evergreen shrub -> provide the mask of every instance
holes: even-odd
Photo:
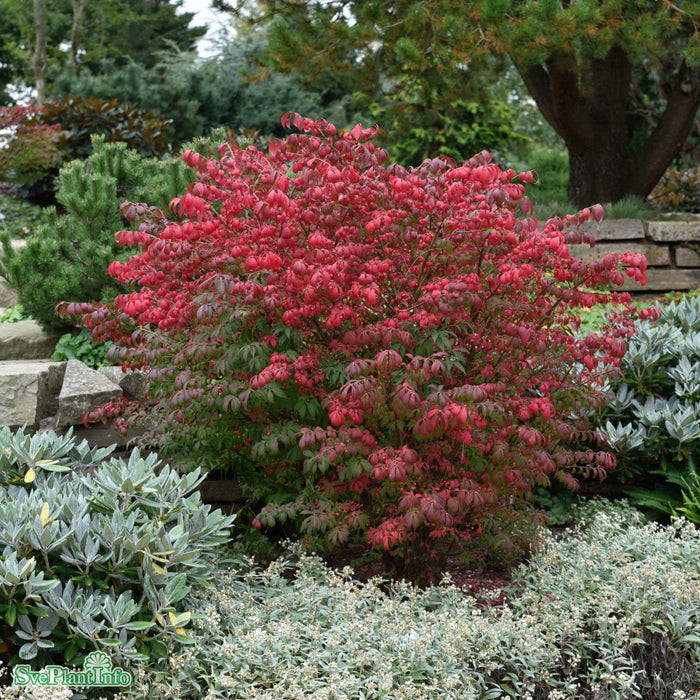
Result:
[[[43,221],[28,239],[24,248],[14,252],[7,234],[2,237],[4,252],[0,265],[0,273],[17,291],[22,308],[48,330],[68,332],[76,326],[55,314],[55,305],[62,301],[80,301],[110,299],[127,289],[108,274],[108,265],[113,259],[126,256],[113,233],[128,224],[132,214],[128,207],[120,212],[120,204],[126,199],[146,200],[159,209],[165,218],[169,201],[193,179],[191,172],[180,158],[164,160],[155,158],[145,159],[122,143],[107,143],[103,137],[93,137],[93,154],[84,161],[75,160],[63,166],[60,173],[57,198],[65,214],[49,207],[44,213]]]
[[[135,449],[126,460],[109,456],[115,447],[90,449],[86,441],[78,443],[70,432],[63,437],[50,432],[31,435],[5,428],[0,433],[0,617],[3,632],[1,651],[11,665],[27,660],[37,670],[49,663],[80,665],[89,652],[100,649],[119,664],[164,657],[171,643],[192,643],[187,629],[193,613],[182,602],[193,586],[207,586],[215,555],[228,538],[235,516],[226,517],[202,503],[196,488],[203,478],[198,469],[183,477],[161,463],[155,454],[143,457]]]
[[[657,513],[683,514],[700,523],[700,510],[691,506],[700,496],[700,483],[696,478],[700,469],[700,296],[689,296],[661,308],[661,314],[655,323],[645,321],[637,324],[635,334],[628,342],[628,349],[620,364],[621,376],[605,385],[612,398],[597,417],[597,422],[606,434],[608,443],[617,455],[617,468],[611,475],[620,482],[633,503],[654,509]]]
[[[83,319],[97,341],[114,340],[111,358],[149,372],[153,410],[135,406],[125,419],[159,421],[158,443],[186,469],[195,464],[230,472],[255,497],[269,499],[253,523],[263,529],[291,523],[314,543],[334,546],[363,535],[396,572],[416,579],[434,576],[451,553],[467,553],[481,545],[496,551],[517,550],[527,538],[532,488],[556,480],[575,490],[582,476],[603,477],[614,461],[586,416],[605,399],[593,385],[601,374],[597,354],[613,369],[625,352],[624,338],[632,331],[623,324],[583,339],[574,337],[578,319],[570,308],[618,300],[632,313],[629,294],[588,291],[605,284],[621,285],[626,275],[644,282],[646,261],[640,254],[611,255],[588,265],[570,258],[567,244],[594,240],[574,227],[603,210],[599,207],[537,226],[522,187],[533,175],[498,168],[485,152],[458,166],[435,158],[414,169],[385,165],[388,155],[371,142],[377,130],[357,128],[338,136],[334,125],[286,115],[283,123],[301,131],[269,145],[268,152],[224,143],[219,160],[188,151],[183,156],[199,177],[170,207],[184,217],[177,223],[143,214],[145,230],[120,232],[120,243],[139,247],[132,257],[111,263],[110,273],[133,290],[106,304],[63,304],[62,313]],[[91,418],[114,414],[115,406],[108,406]]]

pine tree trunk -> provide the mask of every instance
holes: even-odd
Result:
[[[583,78],[569,56],[553,56],[543,65],[518,66],[521,77],[543,115],[565,142],[569,151],[570,177],[568,192],[570,201],[580,207],[617,201],[626,195],[647,196],[685,143],[700,105],[700,69],[687,65],[683,60],[679,66],[663,113],[658,116],[656,127],[647,138],[628,133],[628,115],[632,65],[623,48],[613,47],[605,58],[593,60],[587,73]],[[636,139],[637,144],[634,152],[631,145]]]
[[[597,203],[615,202],[631,192],[632,186],[629,176],[629,161],[624,140],[616,142],[606,138],[602,138],[593,148],[581,151],[569,147],[569,169],[568,200],[580,207],[588,206]]]

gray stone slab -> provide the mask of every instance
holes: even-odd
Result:
[[[66,365],[65,377],[58,399],[58,413],[57,426],[75,425],[81,423],[83,415],[121,396],[122,392],[121,388],[102,374],[89,368],[83,363],[77,360],[69,360]]]
[[[620,243],[599,243],[593,248],[585,244],[570,245],[569,250],[570,254],[577,259],[586,262],[590,262],[596,259],[601,258],[608,254],[628,252],[645,254],[649,266],[666,266],[671,264],[670,250],[669,246],[630,242],[622,242]]]
[[[654,241],[661,242],[677,242],[681,241],[686,242],[700,241],[700,221],[647,221],[645,225],[646,227],[646,237]]]
[[[142,434],[144,430],[129,429],[126,435],[116,428],[115,423],[115,419],[110,419],[104,424],[99,423],[90,425],[86,428],[82,425],[78,425],[74,426],[73,433],[77,441],[87,440],[91,447],[106,447],[111,445],[126,446],[134,439]]]
[[[146,397],[146,380],[142,372],[133,370],[128,370],[125,374],[119,366],[105,366],[97,368],[97,371],[101,373],[112,382],[121,388],[125,397],[130,400],[137,401],[144,401]]]
[[[13,308],[18,302],[18,296],[15,290],[10,287],[4,279],[0,277],[0,308],[6,309]]]
[[[625,277],[625,283],[622,289],[625,291],[646,293],[658,291],[662,292],[671,291],[679,291],[700,288],[700,269],[694,269],[690,268],[680,269],[666,268],[668,269],[650,269],[646,270],[647,282],[643,287],[630,278]]]
[[[643,239],[645,236],[644,222],[639,219],[604,219],[600,224],[590,221],[581,226],[581,230],[590,231],[595,237],[597,242],[612,240],[628,240]]]
[[[14,323],[0,323],[0,361],[11,360],[21,360],[48,359],[53,355],[57,341],[57,336],[46,333],[36,321],[26,320]]]
[[[19,362],[11,361],[0,361],[0,426],[9,426],[14,428],[26,425],[31,428],[38,428],[42,419],[46,416],[51,397],[57,393],[61,386],[66,366],[66,362],[30,361]]]
[[[676,265],[683,268],[688,267],[700,267],[700,255],[695,250],[685,247],[678,246],[675,250]]]

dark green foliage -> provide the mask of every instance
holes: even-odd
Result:
[[[20,302],[26,311],[47,329],[66,332],[74,327],[54,313],[55,305],[62,301],[77,302],[110,299],[125,290],[108,275],[108,265],[113,260],[126,258],[131,252],[119,246],[113,234],[121,229],[128,229],[129,225],[119,214],[119,206],[124,200],[143,201],[166,210],[171,199],[192,181],[189,169],[179,158],[164,160],[142,158],[123,143],[106,143],[103,137],[93,138],[94,153],[86,161],[74,160],[61,168],[58,201],[66,213],[60,215],[54,207],[46,209],[43,223],[37,227],[24,248],[14,253],[7,235],[3,237],[4,257],[0,264],[0,273],[17,290]]]
[[[114,343],[110,342],[98,345],[94,342],[89,331],[83,328],[77,333],[67,333],[62,335],[58,341],[53,355],[51,359],[54,361],[60,361],[76,359],[93,368],[110,364],[107,358],[107,352]]]
[[[65,95],[58,101],[49,105],[39,114],[38,121],[45,124],[60,124],[63,133],[60,144],[67,160],[88,157],[92,152],[91,136],[102,135],[107,142],[122,141],[144,157],[165,156],[170,152],[171,123],[153,115],[122,103],[115,99],[107,100],[90,97],[72,97]]]
[[[599,423],[618,458],[618,468],[610,475],[621,484],[633,503],[668,515],[682,506],[683,492],[691,495],[697,483],[694,479],[700,464],[700,310],[700,297],[687,297],[683,301],[665,306],[657,323],[637,322],[637,334],[629,341],[627,353],[621,362],[623,378],[611,384],[612,399],[599,417]]]
[[[158,62],[149,67],[133,63],[122,65],[113,60],[105,60],[96,67],[67,68],[52,76],[52,94],[115,99],[155,113],[167,115],[173,124],[172,141],[176,146],[188,139],[208,133],[213,129],[224,126],[236,131],[240,128],[254,129],[267,136],[283,136],[285,132],[279,118],[293,106],[308,116],[322,115],[342,126],[352,125],[363,118],[352,113],[350,106],[352,95],[327,83],[307,87],[302,86],[295,75],[283,75],[279,73],[260,73],[260,55],[266,44],[265,33],[258,32],[222,39],[216,56],[197,61],[192,54],[180,52],[160,53]],[[363,121],[371,121],[366,113]]]
[[[13,26],[9,18],[8,10],[0,4],[0,105],[5,105],[9,104],[13,101],[8,90],[9,86],[15,81],[17,76],[21,72],[21,67],[19,62],[8,47],[18,42],[19,36],[19,27]]]
[[[52,0],[47,6],[47,70],[48,88],[55,75],[76,62],[97,74],[102,60],[109,59],[121,66],[131,62],[150,68],[159,61],[159,54],[164,50],[193,51],[197,40],[207,32],[206,26],[190,26],[194,17],[193,12],[183,12],[182,0],[80,0],[86,10],[84,20],[73,37],[73,32],[77,0],[73,2]],[[25,82],[33,86],[32,60],[35,38],[35,26],[32,0],[0,0],[0,101],[4,98],[4,86],[9,83]]]
[[[674,211],[696,213],[700,213],[700,166],[684,170],[668,169],[662,178],[649,196],[649,200],[657,211],[662,212]]]
[[[570,524],[574,516],[574,505],[577,501],[577,495],[568,490],[554,487],[549,489],[541,487],[536,487],[533,491],[533,500],[535,504],[546,512],[549,524],[555,526],[561,526]]]
[[[349,104],[351,96],[346,93],[339,95],[332,90],[330,96],[324,96],[324,84],[302,86],[295,72],[285,75],[278,72],[260,73],[261,58],[267,42],[266,33],[260,32],[231,38],[221,45],[219,55],[203,62],[198,73],[198,96],[205,133],[218,126],[229,126],[235,130],[241,127],[256,129],[265,135],[282,136],[287,132],[281,126],[281,116],[294,105],[295,110],[311,118],[322,116],[340,126],[351,125],[353,118]]]
[[[146,67],[153,67],[158,61],[159,53],[165,50],[193,51],[197,40],[206,34],[207,26],[189,26],[195,15],[191,12],[182,12],[182,0],[100,0],[100,2],[89,2],[86,23],[80,40],[85,49],[85,55],[81,57],[81,62],[95,68],[103,58],[116,59],[121,65],[131,60]]]
[[[68,94],[75,98],[79,97],[86,98],[92,97],[104,100],[115,100],[145,110],[153,114],[166,115],[171,122],[172,143],[176,145],[203,132],[203,120],[199,113],[201,102],[198,92],[199,81],[197,75],[199,69],[192,54],[176,53],[163,53],[156,64],[149,67],[133,62],[121,64],[114,59],[103,59],[92,70],[84,65],[77,66],[73,65],[60,69],[50,76],[50,93],[53,99]]]

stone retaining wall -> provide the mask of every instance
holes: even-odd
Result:
[[[594,248],[584,245],[569,246],[572,256],[587,262],[614,252],[626,252],[643,253],[648,261],[647,284],[643,287],[628,277],[623,288],[629,292],[646,294],[673,291],[685,291],[700,288],[700,221],[644,221],[636,219],[605,220],[600,224],[590,223],[587,228],[596,238],[597,244]]]

